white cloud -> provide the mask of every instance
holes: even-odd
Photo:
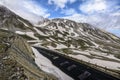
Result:
[[[48,13],[47,14],[47,9],[44,8],[39,5],[41,4],[38,5],[32,1],[28,1],[30,2],[24,2],[24,7],[31,12],[37,15],[47,17],[51,15]]]
[[[116,12],[111,15],[115,16],[120,16],[120,12]]]
[[[46,11],[48,10],[44,8],[40,5],[36,5],[38,4],[31,0],[11,0],[13,1],[9,0],[0,0],[0,4],[1,4],[7,7],[14,12],[20,16],[32,22],[36,22],[40,20],[41,20],[42,17],[40,16],[47,17],[51,15]]]
[[[120,10],[117,11],[110,14],[113,16],[120,16]],[[119,9],[120,9],[120,8],[119,7]]]
[[[52,4],[56,5],[57,9],[60,8],[62,9],[66,7],[66,5],[68,2],[72,4],[73,3],[77,0],[48,0],[48,4],[52,5]]]
[[[116,15],[112,16],[114,15],[102,14],[99,13],[95,14],[88,15],[80,14],[76,14],[78,13],[68,16],[64,17],[64,18],[72,20],[79,22],[92,24],[93,26],[98,27],[105,30],[113,33],[119,36],[120,36],[120,15]]]
[[[67,15],[72,15],[78,13],[74,10],[76,9],[71,8],[69,9],[62,10],[62,12],[60,13]]]
[[[83,22],[91,24],[95,26],[113,33],[117,35],[119,35],[116,33],[120,33],[120,10],[119,12],[120,6],[116,4],[118,3],[117,2],[113,0],[114,1],[110,0],[108,1],[106,0],[83,0],[83,4],[80,4],[79,8],[81,12],[82,10],[82,12],[86,14],[79,13],[75,13],[71,15],[68,15],[63,18],[65,18],[77,21],[78,22]]]
[[[118,1],[112,0],[107,1],[109,0],[87,0],[86,2],[84,1],[86,3],[81,4],[79,8],[80,8],[81,11],[87,14],[88,15],[83,15],[85,16],[81,18],[86,18],[86,22],[94,25],[103,29],[109,30],[114,28],[115,29],[120,29],[120,11],[117,9],[120,9],[120,6],[116,4],[118,4]]]
[[[74,3],[76,0],[69,0],[70,3]]]
[[[106,4],[106,0],[87,0],[86,2],[84,1],[85,2],[81,5],[79,6],[81,7],[79,7],[82,12],[86,13],[90,13],[99,12],[97,11],[101,12],[106,10],[107,8]]]
[[[81,14],[76,14],[78,13],[68,16],[62,18],[73,20],[77,22],[86,22],[86,16],[85,16]]]
[[[50,4],[54,4],[58,7],[56,8],[64,8],[66,3],[67,3],[68,0],[48,0],[48,3]]]
[[[108,30],[109,28],[109,30],[114,28],[115,29],[120,29],[120,25],[119,27],[120,23],[120,16],[113,16],[105,14],[94,14],[90,15],[78,14],[74,14],[69,16],[63,17],[65,18],[77,21],[78,22],[88,23],[94,25],[95,27],[99,27],[99,28]]]

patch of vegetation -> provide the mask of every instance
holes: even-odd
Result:
[[[58,40],[64,41],[64,38],[59,37],[55,35],[50,35],[52,36],[48,36],[54,39],[58,42]]]
[[[2,52],[6,51],[7,47],[7,45],[3,44],[0,43],[0,53],[4,53]]]
[[[35,35],[34,33],[34,36],[40,38],[38,39],[43,40],[49,38],[48,36],[44,36],[36,33]]]
[[[120,54],[116,54],[114,55],[115,57],[120,59]]]
[[[44,42],[46,43],[42,43],[41,46],[47,47],[45,46],[49,45],[51,44],[49,42]]]
[[[69,33],[64,31],[62,32],[64,32],[63,36],[65,36],[69,35]]]
[[[65,28],[65,24],[61,23],[57,23],[59,24],[57,25]]]
[[[0,80],[27,80],[28,78],[24,73],[24,68],[18,64],[17,63],[17,62],[9,58],[5,58],[7,59],[2,60],[1,64],[3,65],[1,66],[0,67]]]
[[[56,48],[58,46],[56,44],[52,42],[51,45],[52,47]]]
[[[45,32],[49,32],[49,30],[44,28],[38,27],[36,27],[37,29],[45,34]],[[44,25],[44,27],[45,27],[45,26]]]
[[[57,51],[60,51],[66,54],[72,54],[74,52],[69,48],[64,48]]]
[[[75,36],[75,33],[71,33],[71,36]]]
[[[80,47],[80,49],[85,50],[89,48],[89,47],[84,44],[87,43],[86,41],[79,39],[77,40],[76,41]]]
[[[35,42],[28,42],[30,44],[32,44],[30,45],[37,43]]]
[[[19,35],[22,37],[27,40],[35,40],[35,39],[29,36],[25,35]]]

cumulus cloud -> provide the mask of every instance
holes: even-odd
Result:
[[[113,33],[119,36],[120,36],[120,16],[113,16],[104,14],[100,14],[86,15],[88,16],[81,14],[72,14],[74,15],[64,17],[62,18],[73,20],[77,22],[87,23],[91,24],[96,27],[98,27],[105,30]]]
[[[39,4],[38,6],[37,3],[36,3],[32,0],[11,0],[13,1],[9,0],[0,0],[0,4],[5,6],[20,16],[30,21],[35,23],[40,20],[41,20],[42,17],[40,16],[47,17],[51,15],[46,11],[48,10],[44,8]]]
[[[62,8],[61,9],[65,8],[67,3],[70,2],[68,3],[73,3],[77,0],[48,0],[48,4],[52,5],[52,4],[56,5],[57,10],[58,8]]]
[[[77,22],[86,22],[86,16],[85,16],[81,14],[75,13],[77,14],[75,14],[68,16],[63,17],[63,18],[73,20]]]
[[[76,0],[69,0],[70,3],[74,3]]]
[[[72,15],[77,13],[75,9],[71,8],[67,9],[63,9],[61,13],[67,15]]]
[[[94,13],[99,11],[100,12],[105,11],[107,9],[106,2],[105,0],[88,0],[81,5],[79,6],[81,7],[79,7],[82,12],[87,13]]]
[[[118,3],[117,0],[116,1],[112,0],[107,1],[109,0],[83,0],[83,4],[80,4],[79,9],[82,13],[77,13],[63,17],[65,18],[77,21],[78,22],[82,22],[89,23],[93,25],[102,29],[104,29],[110,32],[115,33],[115,34],[120,36],[118,33],[120,33],[120,6],[116,4]]]
[[[116,16],[120,16],[120,11],[118,12],[113,13],[110,15]]]
[[[101,13],[108,14],[115,13],[119,10],[120,10],[120,5],[118,4],[120,4],[119,0],[84,0],[82,4],[80,4],[79,9],[81,11],[84,13],[88,14]],[[120,11],[119,11],[119,12],[120,12]]]

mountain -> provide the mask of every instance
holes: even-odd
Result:
[[[72,50],[78,50],[83,51],[87,50],[97,52],[102,52],[110,54],[112,54],[116,57],[118,58],[120,57],[119,54],[120,42],[120,38],[112,34],[105,31],[99,29],[89,24],[85,23],[77,23],[73,21],[64,19],[53,19],[48,21],[47,21],[40,25],[35,27],[38,33],[35,34],[35,36],[39,38],[41,42],[40,44],[43,46],[50,48],[56,49],[58,50],[62,50],[66,49],[68,50],[67,52],[71,51]]]
[[[107,67],[107,68],[115,70],[120,71],[120,51],[120,38],[110,33],[103,30],[97,28],[89,24],[85,23],[77,23],[77,22],[65,19],[58,19],[60,18],[56,19],[48,20],[39,25],[36,25],[35,28],[37,32],[37,33],[33,35],[38,38],[39,42],[36,41],[35,43],[38,43],[35,45],[38,45],[46,47],[50,49],[56,50],[68,55],[69,56],[85,61],[102,66],[103,67]],[[112,63],[116,65],[111,66]]]
[[[31,24],[27,21],[12,13],[4,7],[0,7],[0,28],[1,26],[0,33],[0,80],[45,80],[45,79],[50,80],[54,80],[58,79],[54,76],[50,74],[44,72],[36,65],[35,60],[35,56],[31,48],[25,39],[18,35],[14,33],[16,29],[17,30],[20,30],[25,31],[25,29],[29,31],[30,29],[31,31]],[[29,27],[26,28],[25,24],[21,23],[20,20],[21,18],[23,21],[28,23]]]
[[[6,30],[0,30],[0,49],[1,47],[0,52],[0,80],[33,80],[48,79],[46,80],[56,79],[55,77],[44,72],[35,64],[35,59],[34,59],[35,57],[32,51],[32,50],[29,45],[28,45],[26,40],[19,36],[13,33],[5,31]]]
[[[24,54],[21,52],[11,53],[16,56],[18,57],[14,60],[18,62],[16,63],[20,63],[23,67],[31,65],[33,65],[32,68],[37,70],[37,65],[35,64],[33,54],[30,47],[35,46],[42,46],[51,49],[56,50],[68,56],[78,59],[98,65],[103,67],[107,67],[109,69],[119,72],[120,70],[120,38],[110,33],[93,26],[87,23],[78,23],[74,21],[66,19],[62,19],[58,18],[54,19],[45,19],[41,21],[37,24],[32,24],[28,21],[20,17],[12,12],[6,8],[2,6],[1,8],[0,6],[0,30],[6,33],[7,32],[11,33],[9,35],[12,37],[13,34],[15,34],[15,36],[19,36],[20,37],[15,38],[18,49],[25,51]],[[26,63],[21,63],[25,61],[20,61],[21,59],[19,58],[21,58],[26,61],[29,65],[23,65]],[[29,46],[24,48],[23,46],[26,44],[27,46],[29,43]],[[29,49],[31,54],[28,54],[30,52],[28,51],[25,50]],[[21,43],[20,47],[22,48],[19,48],[19,43]],[[43,71],[38,70],[38,72],[40,72],[41,73]],[[29,71],[30,68],[29,66],[27,70]],[[3,43],[4,43],[2,40],[0,41]],[[10,49],[10,50],[14,51],[15,50]],[[47,75],[47,73],[43,72],[44,73]],[[14,37],[12,38],[13,40],[14,38]],[[11,42],[14,43],[14,41]],[[21,41],[19,40],[22,39]],[[115,65],[110,65],[113,64]]]

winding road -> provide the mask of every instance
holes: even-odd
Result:
[[[73,78],[73,79],[78,80],[120,80],[120,79],[117,78],[103,72],[96,69],[90,67],[84,64],[82,64],[76,61],[66,57],[58,53],[51,50],[45,49],[46,48],[36,47],[34,45],[34,49],[35,47],[40,53],[41,54],[49,59],[53,64],[54,65],[64,72],[65,73]]]

